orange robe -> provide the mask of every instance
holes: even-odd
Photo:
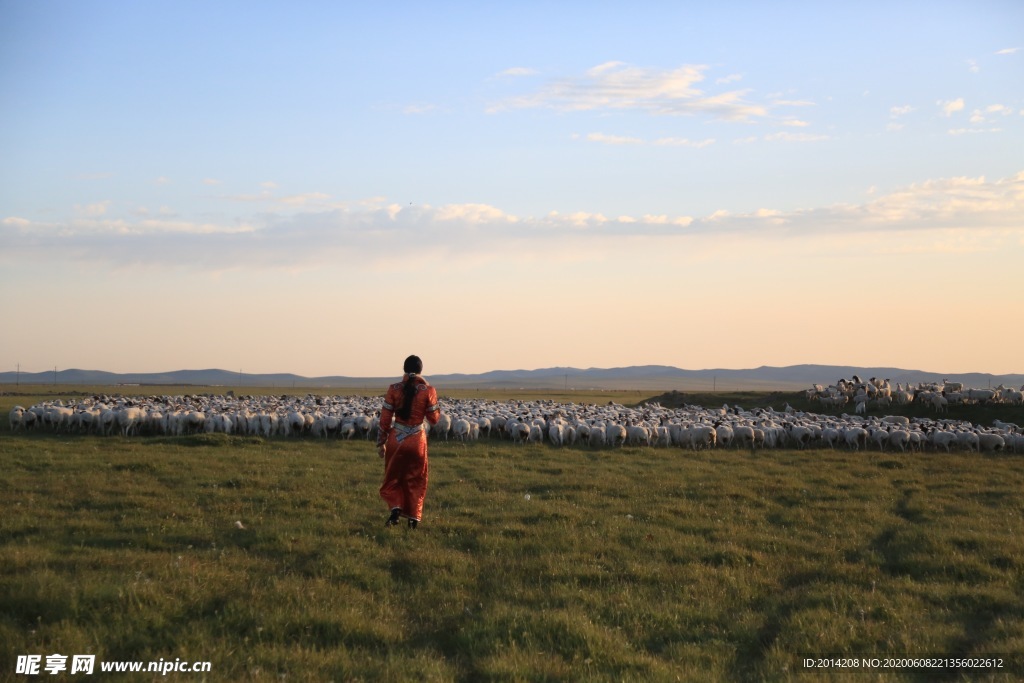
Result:
[[[436,424],[440,414],[436,390],[420,376],[413,377],[416,387],[409,419],[403,420],[395,414],[404,402],[404,382],[407,376],[400,382],[390,385],[386,394],[380,418],[378,445],[385,445],[385,472],[380,494],[390,509],[400,508],[403,516],[419,521],[422,517],[422,510],[428,484],[428,452],[425,420],[431,425]]]

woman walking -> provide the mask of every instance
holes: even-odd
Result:
[[[384,480],[379,493],[389,507],[390,515],[386,522],[387,527],[397,525],[401,517],[408,517],[409,528],[416,528],[421,519],[428,479],[428,456],[427,435],[424,425],[424,419],[431,425],[436,424],[440,414],[436,392],[421,375],[423,361],[413,354],[405,360],[403,381],[388,386],[380,418],[378,441],[379,454],[385,461]]]

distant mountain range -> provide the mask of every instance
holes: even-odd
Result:
[[[1019,387],[1024,383],[1024,374],[995,375],[984,373],[945,373],[895,368],[818,365],[801,365],[747,369],[721,369],[687,370],[669,366],[647,365],[617,368],[594,368],[584,369],[561,367],[531,370],[499,370],[478,374],[426,375],[431,382],[440,388],[551,389],[584,390],[676,390],[686,392],[741,390],[763,391],[805,389],[814,384],[826,385],[857,375],[865,380],[871,377],[888,378],[894,383],[917,383],[947,380],[962,382],[968,387],[984,388],[1000,385]],[[46,384],[109,386],[125,385],[282,388],[376,388],[395,381],[396,377],[354,377],[340,376],[308,377],[287,373],[265,374],[249,374],[219,369],[185,370],[157,373],[114,373],[91,370],[68,369],[42,372],[0,372],[0,384],[6,389],[15,384],[33,385]]]

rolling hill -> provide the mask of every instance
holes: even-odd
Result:
[[[793,390],[807,388],[814,384],[828,384],[857,375],[863,378],[880,377],[903,383],[933,382],[945,379],[962,382],[970,387],[1009,386],[1020,387],[1024,382],[1024,374],[995,375],[984,373],[946,373],[886,367],[864,367],[823,365],[765,366],[749,369],[718,369],[686,370],[671,366],[645,365],[614,368],[586,368],[557,367],[529,370],[498,370],[477,374],[428,375],[430,381],[440,387],[526,389],[627,390],[631,389],[696,391],[733,390]],[[114,373],[95,370],[60,369],[41,372],[0,372],[0,386],[43,384],[114,386],[118,385],[260,387],[300,388],[365,387],[383,386],[396,378],[333,376],[307,377],[290,373],[250,374],[218,369],[183,370],[155,373]]]

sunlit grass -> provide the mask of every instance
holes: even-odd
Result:
[[[686,452],[666,449],[564,450],[489,442],[432,445],[431,485],[421,530],[384,529],[385,510],[377,495],[381,466],[370,444],[209,436],[141,439],[3,435],[0,446],[0,661],[12,663],[19,654],[96,654],[99,659],[184,659],[213,661],[211,680],[474,680],[786,680],[798,675],[801,654],[1005,654],[1007,680],[1023,676],[1024,616],[1024,460],[1012,456],[855,454],[824,452]]]

